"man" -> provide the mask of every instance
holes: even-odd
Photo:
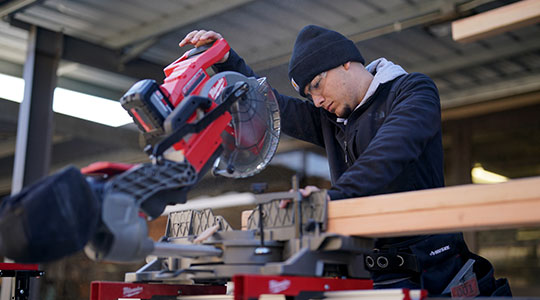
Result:
[[[306,101],[276,93],[280,109],[283,133],[325,148],[330,166],[332,187],[328,192],[331,200],[440,187],[444,186],[443,169],[443,154],[441,136],[440,102],[437,89],[432,80],[425,75],[417,73],[408,74],[399,66],[383,58],[378,59],[364,67],[364,59],[354,43],[337,32],[312,25],[303,28],[297,36],[289,64],[288,75],[294,88]],[[371,271],[376,288],[425,288],[433,295],[450,294],[445,288],[470,257],[475,259],[475,271],[481,295],[510,295],[510,290],[505,280],[494,281],[491,264],[486,260],[469,252],[461,233],[377,239],[375,243],[375,251],[366,257],[366,268]],[[232,49],[216,67],[221,71],[236,71],[248,76],[257,76]],[[197,30],[190,33],[180,42],[179,46],[190,44],[199,46],[221,38],[220,34],[213,31]],[[318,188],[310,186],[300,191],[305,195]]]

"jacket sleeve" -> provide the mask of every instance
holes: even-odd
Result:
[[[437,89],[433,81],[423,74],[412,73],[400,83],[395,92],[395,98],[391,105],[389,114],[365,150],[355,161],[340,177],[329,192],[331,199],[340,199],[385,193],[390,185],[412,164],[416,163],[428,144],[441,131],[440,102]]]
[[[321,111],[312,104],[306,101],[296,98],[281,94],[276,89],[272,89],[277,98],[280,111],[281,123],[281,130],[286,134],[292,137],[299,139],[324,147],[323,137],[321,127]],[[226,71],[233,71],[238,72],[248,77],[254,77],[259,78],[238,54],[231,48],[229,57],[227,61],[223,63],[215,65],[219,72]]]

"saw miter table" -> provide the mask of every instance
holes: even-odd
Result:
[[[179,211],[170,213],[165,236],[157,243],[149,238],[145,217],[151,221],[161,215],[166,205],[185,203],[187,193],[210,168],[214,174],[234,178],[243,178],[260,172],[270,161],[277,147],[280,133],[279,109],[274,93],[264,78],[248,78],[236,72],[215,72],[212,66],[223,58],[230,49],[224,38],[209,45],[193,49],[164,69],[166,77],[161,85],[152,80],[140,80],[119,100],[143,133],[150,162],[138,165],[129,165],[101,162],[89,166],[82,171],[103,184],[102,214],[98,232],[85,248],[86,255],[95,260],[118,261],[139,261],[146,258],[148,263],[138,271],[126,274],[124,282],[92,282],[91,300],[127,299],[175,299],[189,295],[223,295],[228,282],[234,282],[234,299],[255,299],[264,294],[280,294],[295,297],[314,297],[328,291],[372,289],[372,282],[364,268],[363,255],[373,245],[370,239],[327,233],[327,197],[325,192],[316,193],[304,200],[296,188],[294,192],[257,195],[257,208],[251,213],[246,230],[233,230],[222,217],[214,216],[210,209],[199,211]],[[287,207],[280,206],[280,199],[293,199]]]
[[[325,192],[316,193],[308,199],[302,199],[298,192],[262,194],[257,196],[258,208],[251,212],[246,230],[233,230],[222,217],[213,215],[210,209],[199,211],[192,210],[171,212],[168,218],[166,235],[158,252],[163,255],[148,258],[149,262],[136,272],[126,274],[124,283],[92,282],[92,299],[116,299],[124,289],[131,292],[135,287],[154,289],[154,295],[178,296],[178,290],[183,295],[192,294],[192,288],[209,287],[203,293],[226,292],[218,289],[231,280],[234,284],[234,292],[230,299],[255,299],[264,294],[278,294],[301,297],[308,294],[312,297],[329,291],[373,289],[368,273],[364,270],[363,251],[371,247],[372,241],[368,239],[325,233],[327,201]],[[279,203],[285,197],[294,201],[286,208],[280,208]],[[166,288],[177,287],[171,295],[167,293]],[[214,299],[202,296],[192,299]]]

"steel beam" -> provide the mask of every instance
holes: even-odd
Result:
[[[451,145],[449,151],[447,151],[447,174],[445,182],[447,186],[466,184],[472,183],[471,170],[473,166],[472,151],[472,134],[469,127],[470,123],[466,120],[461,120],[459,121],[447,122],[445,129],[451,137]]]
[[[86,68],[80,68],[71,72],[57,73],[58,78],[57,87],[113,100],[118,100],[131,85],[132,84],[127,85],[127,79],[118,79],[107,74],[99,73],[97,71]],[[11,76],[22,78],[23,65],[0,59],[0,73]],[[104,84],[104,79],[101,77],[106,77],[108,84]],[[71,64],[80,66],[80,64],[71,63]],[[0,110],[0,114],[4,115],[2,110]],[[112,80],[114,78],[117,80]]]
[[[427,60],[415,62],[414,65],[406,66],[408,70],[420,72],[424,73],[432,77],[440,76],[447,73],[476,66],[511,57],[521,54],[540,49],[540,39],[532,39],[508,44],[489,51],[473,52],[468,52],[462,55],[456,54],[452,56],[445,57],[441,60],[435,62]]]
[[[125,149],[131,149],[141,151],[141,145],[139,145],[139,131],[132,126],[126,127],[116,128],[56,113],[52,115],[56,129],[54,131],[57,136],[54,141],[65,141],[66,139],[61,137],[75,137],[95,143],[100,143],[104,145],[108,145]],[[22,106],[17,103],[9,101],[0,101],[0,117],[2,128],[7,130],[15,126],[19,112]],[[6,140],[0,143],[0,158],[10,156],[14,151],[9,149],[12,145]],[[0,175],[2,172],[2,168],[0,168]]]
[[[63,49],[61,58],[65,60],[90,66],[99,69],[123,75],[137,79],[153,79],[159,82],[163,81],[164,75],[163,70],[164,66],[142,59],[133,59],[126,63],[122,63],[122,59],[125,55],[121,52],[77,38],[65,35],[63,35]],[[13,26],[27,30],[33,26],[25,22],[14,19],[9,22]]]
[[[112,50],[108,48],[72,37],[64,36],[64,50],[62,58],[69,61],[83,64],[107,71],[124,75],[138,79],[150,78],[160,82],[164,79],[163,66],[141,59],[134,59],[125,64],[121,64],[123,55],[118,51]]]
[[[32,27],[29,32],[29,39],[27,57],[24,69],[24,76],[25,81],[24,98],[19,111],[16,149],[13,176],[12,193],[17,193],[25,186],[29,185],[48,174],[50,160],[53,113],[52,109],[53,95],[57,80],[56,72],[62,51],[62,34],[36,27]]]
[[[10,1],[4,1],[3,0],[4,4],[0,6],[0,18],[2,18],[9,15],[25,9],[32,5],[33,5],[38,1],[36,0],[12,0]]]
[[[449,92],[441,91],[441,104],[443,110],[480,103],[497,99],[506,98],[512,98],[520,95],[540,91],[540,75],[534,74],[535,75],[524,76],[507,79],[499,82],[492,82],[476,86],[471,88]]]

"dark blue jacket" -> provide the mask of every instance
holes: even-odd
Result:
[[[288,135],[315,144],[325,148],[330,166],[332,187],[329,193],[332,200],[338,199],[440,187],[444,186],[443,167],[443,153],[441,137],[440,102],[437,89],[433,81],[423,74],[411,73],[400,77],[392,81],[382,84],[372,96],[349,116],[347,125],[336,122],[336,115],[316,107],[312,103],[277,93],[281,117],[281,129]],[[229,70],[236,71],[248,76],[256,76],[253,72],[233,50],[226,63],[217,66],[220,71]]]

